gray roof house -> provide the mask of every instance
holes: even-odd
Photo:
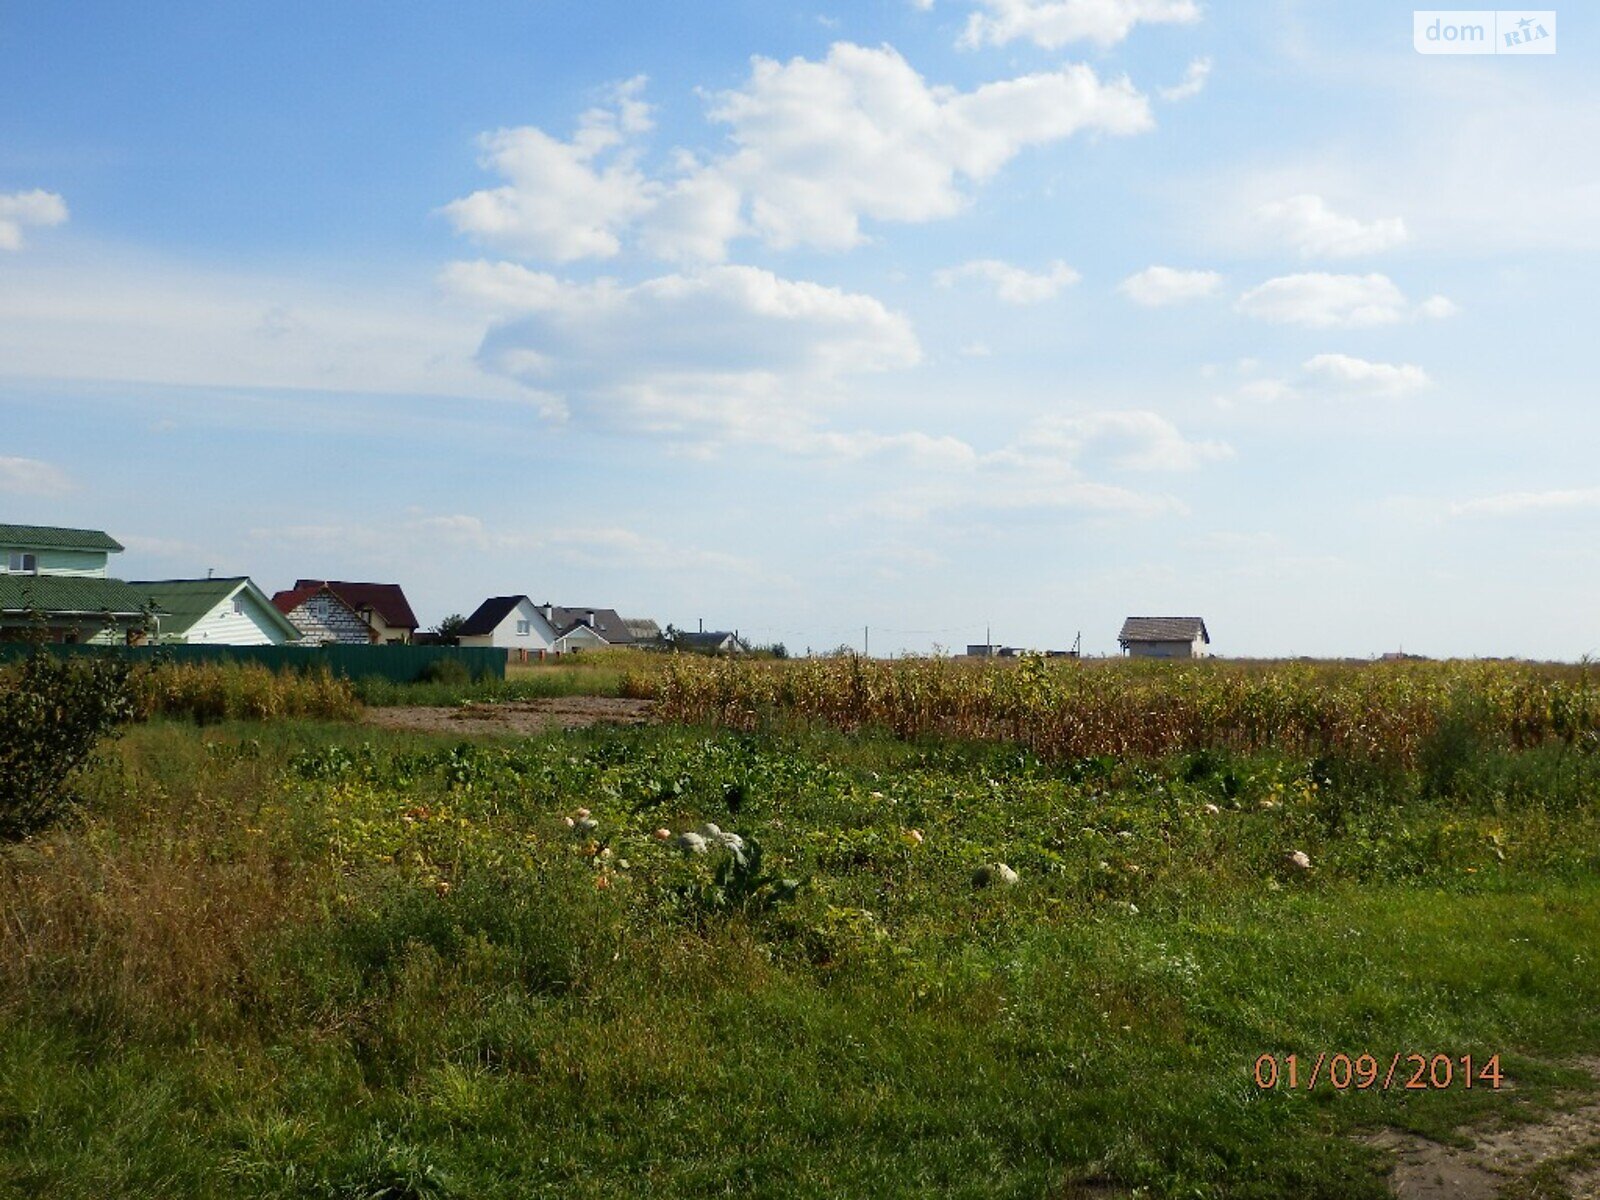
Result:
[[[533,603],[525,594],[488,598],[467,618],[459,633],[459,643],[464,646],[492,646],[538,654],[551,653],[558,654],[588,648],[635,645],[637,641],[628,625],[615,610],[583,606],[570,607]]]
[[[743,654],[748,648],[736,632],[722,631],[678,631],[673,639],[672,644],[675,649],[708,654]]]
[[[1171,659],[1204,657],[1211,640],[1203,619],[1196,617],[1128,617],[1124,623],[1118,641],[1125,653],[1131,657]]]

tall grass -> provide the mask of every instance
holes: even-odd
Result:
[[[361,709],[352,683],[323,671],[276,672],[257,664],[169,664],[155,665],[135,672],[132,681],[138,710],[143,718],[162,716],[208,723],[238,719],[265,720],[285,718],[354,719]]]
[[[1024,659],[1019,665],[965,664],[943,659],[879,661],[851,657],[775,664],[674,657],[658,672],[624,679],[623,694],[655,696],[668,719],[754,730],[772,715],[796,716],[846,728],[877,727],[901,737],[930,736],[1012,740],[1053,758],[1135,754],[1151,756],[1208,749],[1355,754],[1411,763],[1443,733],[1513,750],[1555,742],[1590,752],[1600,748],[1600,685],[1592,669],[1493,663],[1369,664],[1093,663]]]

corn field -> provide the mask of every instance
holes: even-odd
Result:
[[[624,680],[624,694],[654,697],[665,719],[753,730],[770,717],[799,717],[847,729],[877,726],[903,738],[934,736],[1013,741],[1046,756],[1157,755],[1212,749],[1353,754],[1413,762],[1427,741],[1447,729],[1459,729],[1507,750],[1559,743],[1590,751],[1600,749],[1600,689],[1594,668],[1491,662],[1316,664],[1161,663],[1057,661],[1029,655],[1015,664],[974,664],[934,658],[887,661],[845,657],[784,663],[751,663],[683,656],[661,671]]]
[[[361,709],[350,681],[321,672],[275,672],[256,664],[160,664],[135,670],[130,679],[136,710],[142,718],[161,716],[206,722],[287,718],[353,719]]]

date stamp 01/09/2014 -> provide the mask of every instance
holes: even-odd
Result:
[[[1444,1090],[1452,1087],[1498,1089],[1503,1085],[1499,1053],[1482,1060],[1470,1054],[1458,1056],[1399,1051],[1385,1058],[1368,1053],[1355,1054],[1321,1052],[1317,1056],[1263,1053],[1254,1062],[1253,1077],[1259,1090],[1311,1091],[1322,1085],[1336,1091],[1359,1090]]]

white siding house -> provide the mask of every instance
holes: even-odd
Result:
[[[502,648],[513,651],[524,651],[531,655],[556,652],[557,633],[545,614],[544,608],[534,604],[528,596],[505,596],[486,600],[467,618],[458,636],[458,645]]]
[[[138,582],[131,585],[152,597],[164,614],[159,618],[159,641],[164,644],[279,645],[300,639],[298,629],[247,576],[229,578]]]

